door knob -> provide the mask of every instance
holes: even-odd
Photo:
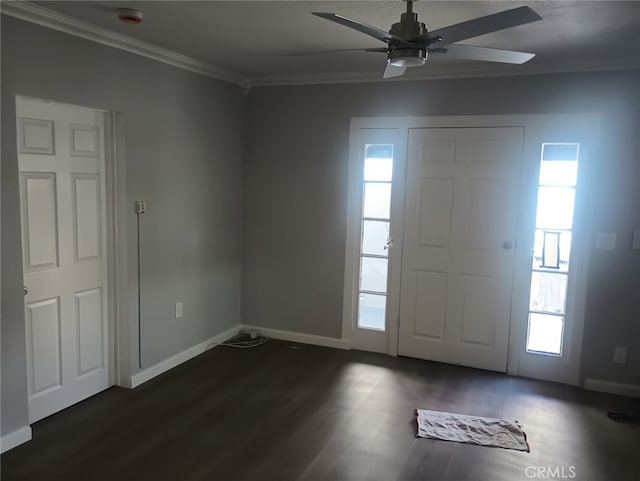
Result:
[[[503,249],[506,250],[510,250],[513,248],[513,244],[511,241],[507,241],[505,240],[502,245]]]
[[[23,286],[23,294],[25,297],[28,293],[28,288],[25,286]]]

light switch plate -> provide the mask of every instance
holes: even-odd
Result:
[[[175,303],[175,318],[181,318],[183,315],[183,303],[182,301]]]
[[[616,234],[612,233],[598,233],[596,240],[596,248],[600,250],[615,250],[616,246]]]
[[[627,347],[625,346],[615,346],[614,351],[613,363],[623,364],[626,364],[627,354]]]

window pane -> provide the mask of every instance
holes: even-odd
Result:
[[[392,179],[393,158],[366,158],[364,166],[364,180],[369,181],[391,181]]]
[[[364,221],[363,226],[362,251],[363,254],[370,254],[388,256],[388,249],[385,249],[389,234],[389,222],[373,221]]]
[[[542,149],[542,161],[578,161],[578,148],[579,144],[553,144],[543,144]]]
[[[556,269],[548,269],[554,272],[568,272],[571,244],[571,232],[565,231],[561,231],[559,234],[559,267]],[[532,267],[536,269],[546,269],[543,266],[544,240],[546,231],[539,229],[535,230],[534,251]],[[551,246],[547,246],[547,250],[551,250]],[[549,266],[549,260],[545,259],[545,260]]]
[[[391,183],[370,183],[366,182],[364,189],[364,217],[368,217],[389,219],[390,215],[391,189]]]
[[[538,193],[538,197],[536,223],[536,228],[559,229],[571,229],[573,220],[575,190],[572,188],[548,187],[540,187]]]
[[[574,161],[543,161],[541,164],[539,183],[542,185],[556,185],[575,186],[577,182],[578,167],[578,163]]]
[[[361,271],[360,290],[374,291],[375,292],[386,293],[387,287],[387,259],[372,258],[366,257],[361,257]]]
[[[368,144],[365,148],[365,158],[393,158],[393,144]]]
[[[533,272],[532,275],[530,301],[530,310],[541,311],[552,313],[564,314],[567,289],[567,276],[563,274],[537,272]]]
[[[527,343],[527,351],[532,351],[543,352],[557,355],[561,354],[563,326],[564,318],[560,316],[554,316],[534,313],[530,313],[529,318],[529,325]]]
[[[385,330],[385,325],[386,301],[386,296],[369,294],[359,294],[358,327]]]

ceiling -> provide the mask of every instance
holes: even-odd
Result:
[[[405,7],[403,1],[155,1],[103,2],[94,0],[61,2],[56,1],[34,2],[43,7],[175,51],[249,78],[255,84],[319,82],[323,81],[380,79],[386,62],[384,54],[359,52],[307,55],[290,55],[329,49],[381,47],[382,43],[363,34],[311,15],[313,11],[334,12],[386,30],[398,20]],[[409,69],[407,78],[513,75],[529,73],[640,68],[640,1],[539,1],[519,2],[495,1],[417,1],[413,8],[429,30],[523,5],[529,5],[543,17],[542,21],[475,38],[463,43],[537,53],[536,57],[526,64],[519,66],[456,60],[447,60],[445,56],[431,55],[425,67]],[[117,7],[138,8],[144,12],[145,21],[138,26],[119,23],[114,12]]]

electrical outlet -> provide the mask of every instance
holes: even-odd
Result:
[[[183,315],[183,303],[182,301],[175,303],[175,318],[181,318]]]
[[[615,346],[614,351],[614,355],[613,359],[614,363],[623,364],[627,363],[626,362],[627,352],[627,347],[621,346]]]
[[[640,250],[640,228],[636,228],[633,230],[632,241],[632,249],[636,250]]]
[[[142,201],[136,201],[135,204],[135,210],[136,214],[142,214],[146,213],[146,202]]]

